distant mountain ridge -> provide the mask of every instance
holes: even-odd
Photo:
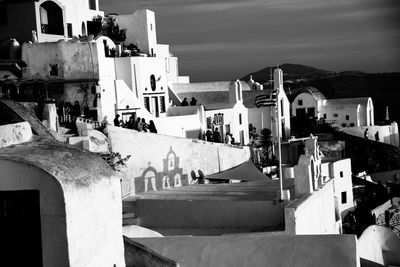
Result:
[[[251,74],[254,80],[258,82],[263,83],[268,81],[270,77],[270,73],[272,73],[278,67],[283,70],[285,80],[290,79],[310,78],[312,77],[329,74],[335,72],[319,69],[314,67],[298,64],[285,63],[277,66],[266,67],[258,71],[248,74],[240,79],[243,80],[248,81]]]
[[[294,64],[286,63],[278,66],[282,69],[284,76],[284,81],[293,81],[290,85],[291,89],[308,86],[312,86],[316,88],[325,95],[328,99],[339,98],[364,97],[372,97],[375,109],[375,121],[383,121],[385,118],[385,107],[389,106],[390,120],[400,121],[400,108],[398,104],[400,97],[400,72],[386,73],[366,73],[355,70],[338,72],[323,70],[314,67],[298,64]],[[267,67],[255,72],[245,75],[241,80],[248,81],[251,75],[256,82],[263,83],[267,83],[270,78],[270,68],[273,72],[276,66],[272,67]]]

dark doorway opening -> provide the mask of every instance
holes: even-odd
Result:
[[[40,202],[38,190],[25,190],[21,191],[0,191],[0,250],[3,256],[1,258],[1,266],[7,267],[32,266],[43,266],[42,261],[41,225],[40,216]]]

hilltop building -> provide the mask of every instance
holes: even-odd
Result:
[[[307,116],[325,120],[339,125],[352,127],[369,126],[374,126],[374,109],[371,97],[359,98],[333,99],[326,99],[324,95],[317,89],[313,87],[304,87],[292,93],[291,112],[292,116],[301,117]]]
[[[100,11],[98,0],[24,0],[20,1],[8,0],[2,0],[0,3],[0,15],[1,19],[0,28],[0,40],[7,40],[11,38],[15,38],[20,43],[32,41],[33,42],[48,42],[71,38],[78,35],[85,36],[92,34],[97,34],[100,27],[93,21],[93,17],[98,16],[104,16],[104,12]]]

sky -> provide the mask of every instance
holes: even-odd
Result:
[[[400,72],[400,0],[395,0],[99,0],[100,9],[106,13],[129,14],[138,9],[146,8],[155,12],[158,44],[170,44],[170,49],[173,55],[179,57],[179,75],[191,75],[191,81],[212,81],[237,79],[267,66],[273,66],[285,63],[302,64],[333,71],[356,70],[368,72]]]

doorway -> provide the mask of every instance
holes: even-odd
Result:
[[[154,116],[159,117],[159,110],[158,101],[158,97],[151,97],[150,110],[150,114],[151,112]]]
[[[22,190],[20,191],[0,191],[0,250],[2,253],[1,265],[6,267],[9,266],[43,266],[42,261],[41,223],[40,216],[40,207],[39,190]]]

